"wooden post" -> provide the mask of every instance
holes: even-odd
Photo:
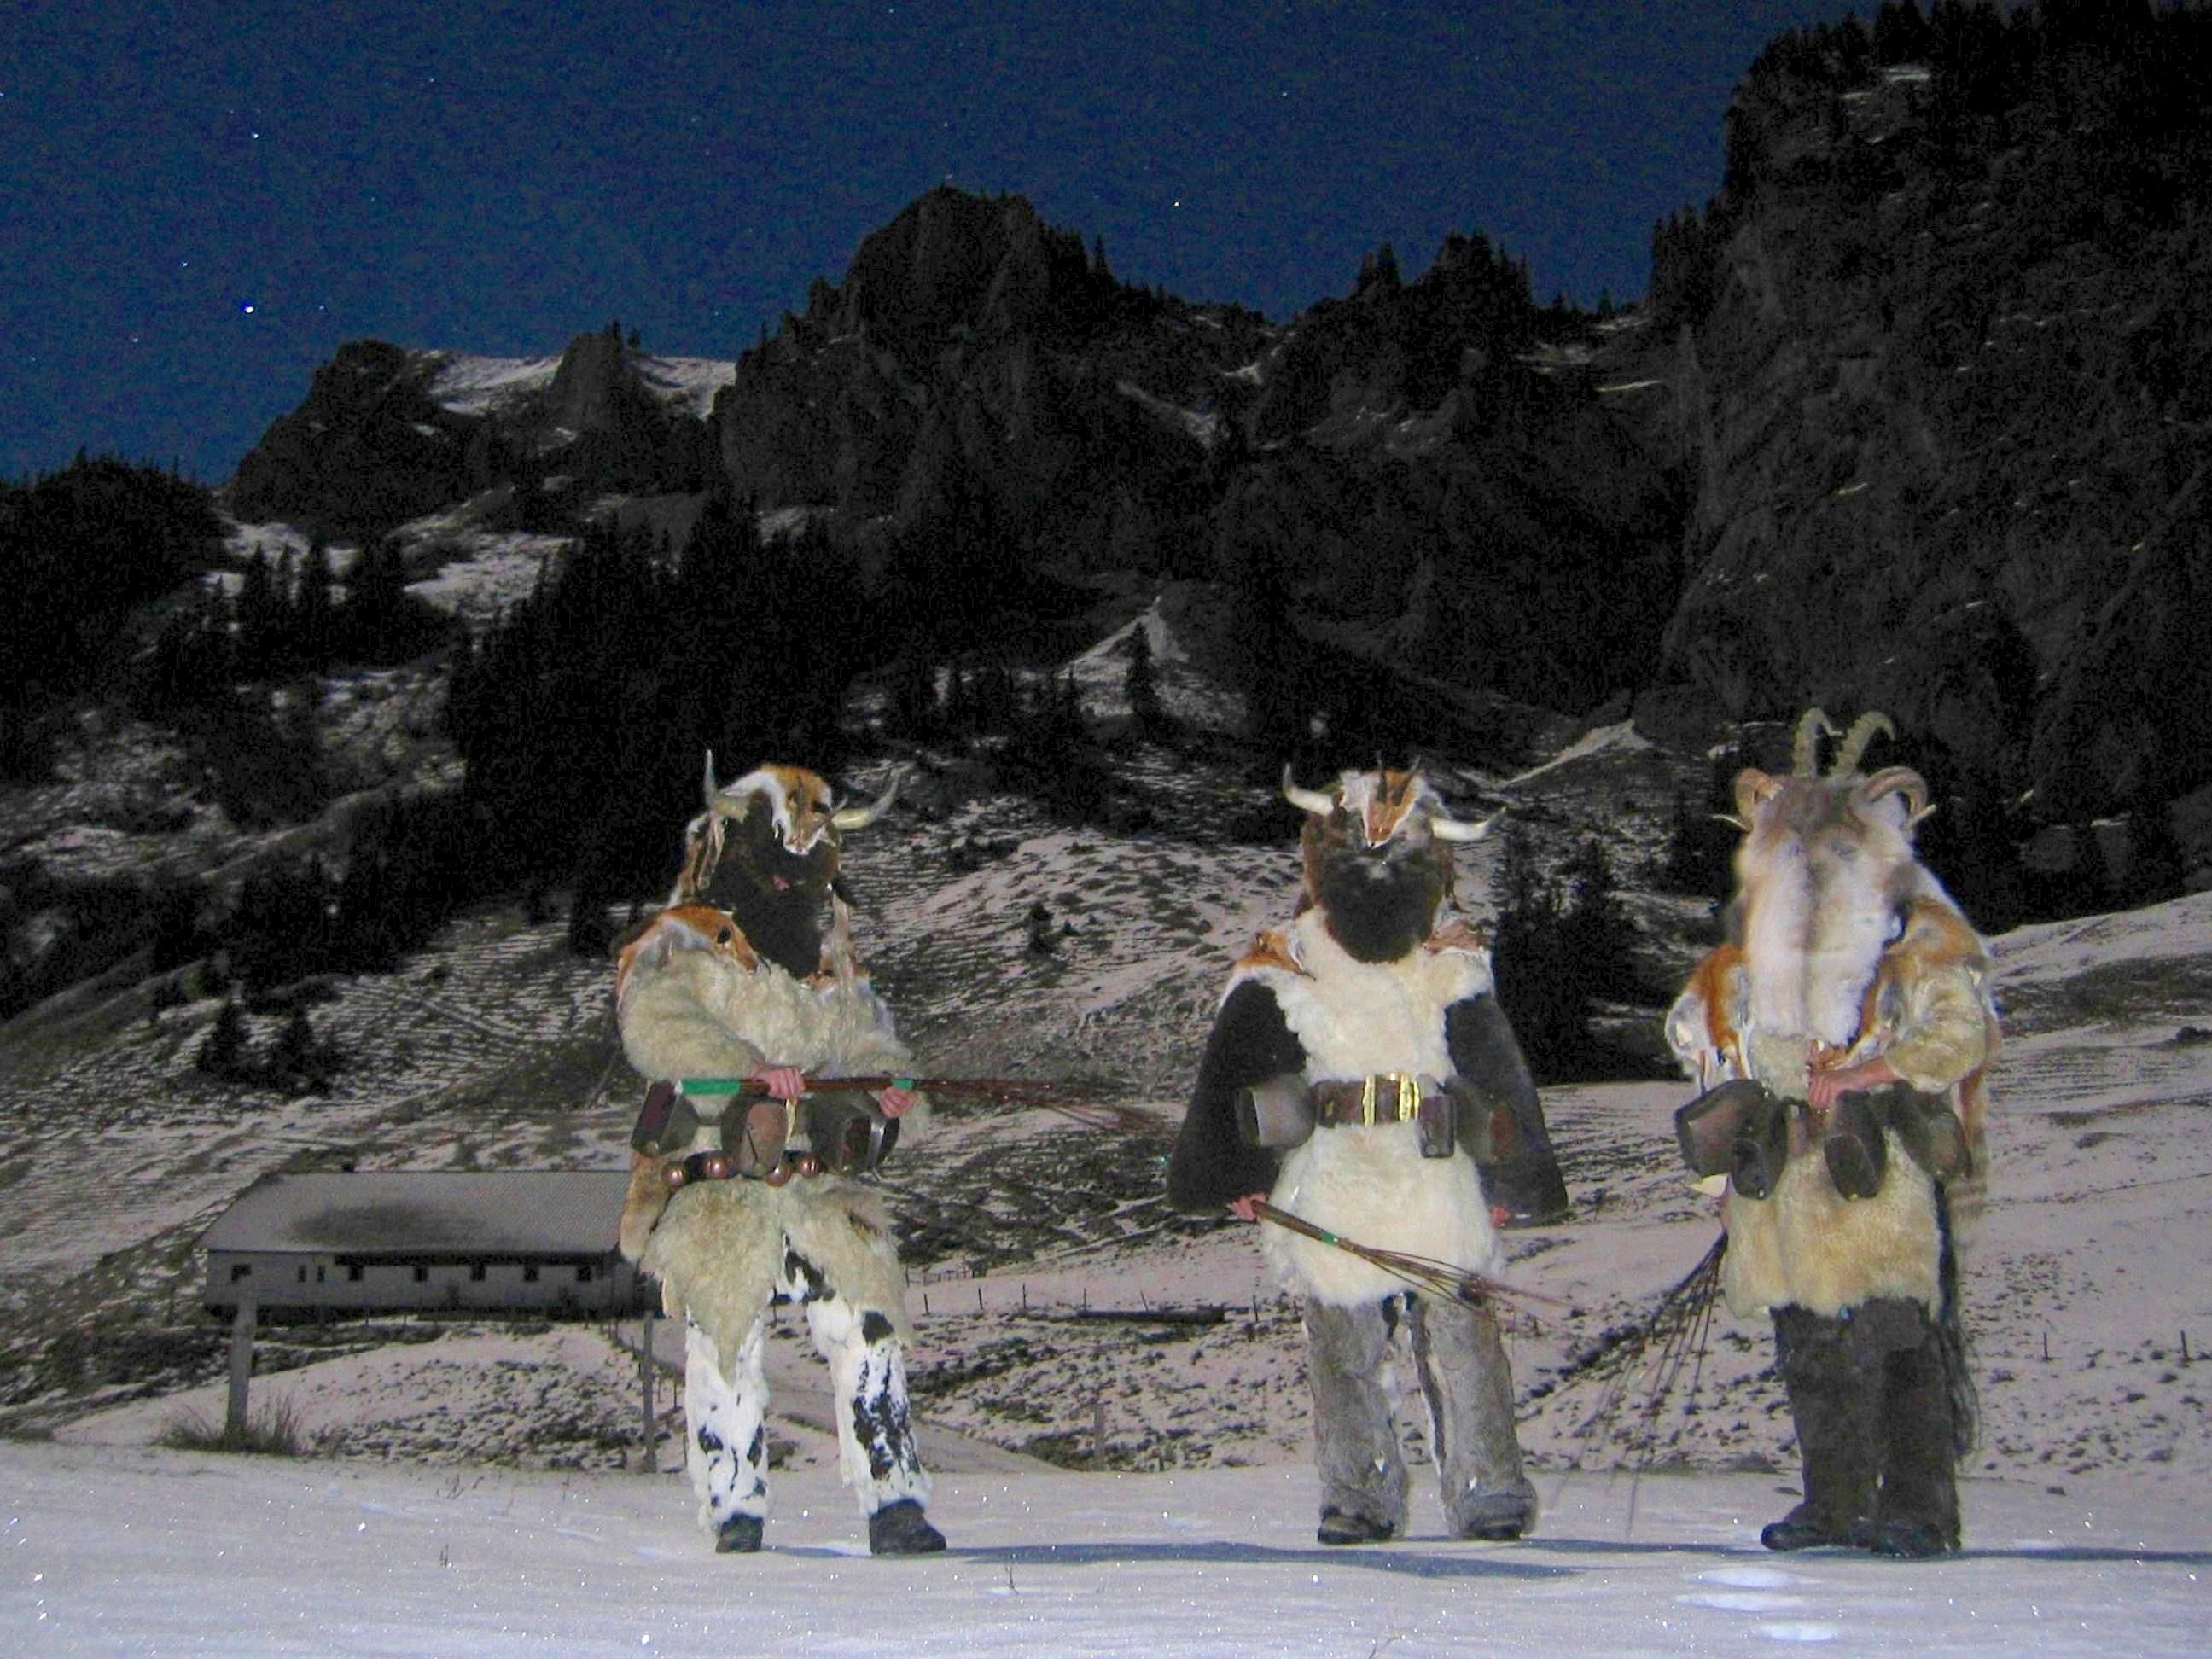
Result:
[[[642,1402],[642,1448],[640,1468],[648,1475],[658,1473],[655,1419],[654,1381],[657,1367],[654,1352],[655,1314],[649,1308],[642,1315],[640,1361]]]
[[[256,1304],[250,1291],[242,1292],[234,1316],[229,1359],[228,1389],[224,1432],[226,1438],[242,1439],[248,1429],[248,1399],[257,1315]]]

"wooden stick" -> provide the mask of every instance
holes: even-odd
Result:
[[[888,1074],[866,1074],[844,1077],[812,1077],[806,1079],[806,1093],[846,1091],[875,1091],[891,1087],[949,1097],[986,1099],[998,1105],[1054,1111],[1089,1127],[1165,1136],[1166,1127],[1157,1119],[1137,1109],[1082,1098],[1069,1085],[1013,1079],[965,1079],[902,1077]],[[678,1092],[692,1097],[769,1097],[766,1085],[748,1078],[700,1077],[678,1079]]]
[[[1558,1298],[1508,1285],[1474,1271],[1431,1258],[1363,1245],[1343,1237],[1264,1200],[1255,1200],[1251,1206],[1255,1218],[1345,1251],[1411,1285],[1442,1298],[1475,1307],[1501,1306],[1533,1322],[1534,1317],[1518,1304],[1531,1301],[1559,1305]]]

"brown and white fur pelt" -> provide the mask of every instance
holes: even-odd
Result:
[[[746,1075],[773,1059],[814,1075],[899,1073],[910,1063],[885,1007],[866,978],[854,973],[803,981],[752,953],[728,917],[705,906],[681,906],[662,913],[624,951],[617,980],[617,1020],[629,1063],[647,1078]],[[864,1186],[828,1175],[793,1181],[779,1188],[752,1182],[696,1183],[671,1197],[659,1176],[661,1160],[636,1156],[623,1218],[620,1247],[661,1279],[665,1310],[678,1318],[689,1310],[724,1352],[735,1352],[773,1291],[785,1234],[853,1297],[893,1312],[895,1324],[902,1324],[903,1285],[880,1200]],[[671,1153],[674,1157],[717,1143],[704,1122],[696,1144]]]
[[[1472,938],[1434,949],[1436,918],[1452,890],[1450,846],[1476,840],[1488,827],[1452,820],[1427,780],[1417,771],[1344,772],[1333,793],[1298,789],[1285,773],[1284,795],[1309,813],[1301,838],[1305,880],[1300,913],[1287,933],[1267,935],[1237,966],[1228,991],[1249,978],[1264,983],[1304,1051],[1310,1082],[1408,1073],[1441,1083],[1455,1074],[1446,1042],[1446,1009],[1492,990],[1487,954]],[[1315,1135],[1284,1156],[1271,1200],[1277,1206],[1365,1245],[1430,1257],[1489,1275],[1501,1262],[1477,1168],[1471,1158],[1422,1158],[1413,1123],[1339,1127]],[[1263,1252],[1279,1281],[1313,1297],[1347,1306],[1374,1301],[1402,1288],[1370,1262],[1282,1228],[1263,1229]]]
[[[704,905],[681,905],[662,912],[623,951],[616,980],[617,1024],[630,1064],[646,1078],[743,1077],[769,1062],[794,1066],[811,1076],[896,1074],[911,1063],[886,1007],[864,974],[850,971],[802,981],[753,952],[729,915]],[[623,1255],[638,1261],[671,1200],[660,1173],[665,1162],[720,1145],[715,1127],[722,1097],[708,1097],[696,1103],[703,1121],[693,1144],[669,1150],[665,1158],[635,1154],[618,1238]],[[876,1201],[862,1187],[824,1176],[789,1185],[769,1207],[788,1208],[811,1194],[841,1192],[868,1205]],[[927,1099],[919,1096],[901,1125],[908,1136],[927,1122]]]
[[[1785,778],[1748,769],[1736,779],[1738,820],[1747,833],[1736,855],[1735,937],[1701,961],[1666,1020],[1667,1036],[1686,1070],[1705,1087],[1729,1076],[1756,1076],[1784,1097],[1803,1099],[1808,1064],[1840,1067],[1881,1054],[1916,1090],[1950,1095],[1966,1130],[1971,1165],[1945,1189],[1954,1246],[1969,1237],[1980,1212],[1985,1168],[1983,1079],[1995,1054],[1996,1030],[1985,948],[1911,847],[1911,831],[1928,810],[1926,784],[1904,767],[1861,777],[1854,769],[1865,744],[1887,720],[1868,715],[1851,730],[1829,775],[1819,775],[1814,753],[1820,732],[1834,730],[1817,709],[1800,722],[1796,769]],[[1875,1198],[1851,1202],[1836,1194],[1819,1157],[1791,1159],[1769,1200],[1729,1194],[1723,1290],[1740,1315],[1793,1303],[1827,1316],[1874,1297],[1907,1297],[1940,1312],[1940,1243],[1935,1185],[1891,1136],[1887,1178]]]

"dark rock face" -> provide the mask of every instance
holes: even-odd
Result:
[[[240,512],[329,522],[407,516],[495,480],[569,477],[583,490],[702,490],[711,481],[764,508],[810,506],[898,600],[951,593],[939,617],[1030,605],[1024,577],[1131,570],[1218,583],[1251,657],[1285,641],[1323,641],[1348,665],[1337,708],[1284,676],[1286,734],[1369,702],[1383,678],[1586,713],[1631,695],[1646,729],[1692,743],[1724,721],[1879,708],[1992,801],[2032,795],[2038,819],[2179,796],[2212,781],[2212,655],[2198,645],[2212,575],[2212,15],[2056,8],[2008,25],[1979,7],[1952,6],[1782,39],[1754,64],[1731,110],[1724,189],[1706,210],[1660,228],[1649,304],[1605,322],[1531,306],[1525,270],[1480,236],[1455,236],[1413,283],[1387,249],[1368,258],[1349,294],[1283,323],[1133,289],[1022,200],[932,190],[862,243],[846,273],[744,356],[705,427],[659,404],[617,331],[580,337],[536,400],[476,418],[438,410],[424,393],[428,360],[368,343],[348,347],[238,473]]]
[[[1703,268],[1665,284],[1711,300],[1680,329],[1674,366],[1697,471],[1685,594],[1667,629],[1662,678],[1689,683],[1719,712],[1781,715],[1796,707],[1880,708],[2014,786],[2033,785],[2051,815],[2132,797],[2169,798],[2212,775],[2212,676],[2202,648],[2212,522],[2203,475],[2212,417],[2212,199],[2201,109],[2146,135],[2136,128],[2145,83],[2112,82],[2115,46],[2033,37],[2008,89],[1971,82],[1958,65],[1859,65],[1769,52],[1732,111],[1730,185],[1685,258]]]
[[[1389,250],[1370,258],[1352,295],[1279,326],[1234,309],[1195,307],[1123,288],[1076,237],[1042,224],[1027,203],[937,190],[921,198],[859,249],[842,285],[817,284],[806,310],[744,359],[714,416],[725,477],[765,507],[825,503],[851,521],[941,522],[984,502],[994,535],[1036,562],[1079,569],[1139,568],[1281,590],[1302,610],[1344,629],[1344,641],[1437,679],[1582,708],[1632,684],[1647,669],[1676,591],[1684,491],[1671,455],[1603,409],[1585,372],[1553,375],[1531,364],[1542,317],[1529,303],[1526,272],[1481,237],[1453,236],[1419,280],[1405,283]]]
[[[860,246],[841,286],[817,282],[806,310],[740,361],[735,385],[717,398],[714,419],[723,473],[732,488],[769,507],[826,503],[859,519],[893,514],[908,523],[963,492],[986,490],[1017,529],[1042,506],[1071,534],[1067,550],[1085,563],[1106,563],[1180,514],[1205,462],[1205,444],[1185,413],[1211,410],[1222,375],[1257,355],[1263,326],[1255,317],[1185,306],[1124,288],[1075,236],[1047,227],[1020,198],[988,199],[945,188],[927,192]]]
[[[243,520],[284,520],[337,538],[371,536],[500,483],[536,483],[556,473],[591,492],[700,489],[712,477],[711,447],[704,422],[666,406],[647,386],[617,326],[572,340],[549,386],[483,413],[464,413],[441,405],[433,393],[446,354],[410,350],[380,341],[350,342],[316,374],[303,405],[276,422],[240,465],[229,489],[233,508]]]
[[[307,398],[299,409],[276,421],[239,466],[230,487],[232,509],[246,520],[288,520],[334,535],[371,533],[459,500],[471,490],[470,440],[477,423],[436,405],[425,390],[437,370],[436,356],[372,340],[348,343],[313,378]]]
[[[630,492],[702,489],[712,477],[711,445],[703,422],[664,406],[646,385],[617,325],[572,339],[541,402],[513,423],[523,442],[535,447],[544,468],[565,473],[599,490]]]

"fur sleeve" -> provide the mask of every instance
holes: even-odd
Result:
[[[726,970],[705,952],[688,951],[635,971],[618,1001],[618,1022],[626,1055],[635,1070],[647,1079],[748,1075],[766,1063],[763,1053],[714,1013],[716,981]]]
[[[1270,1078],[1304,1070],[1304,1047],[1289,1028],[1273,993],[1257,980],[1246,979],[1236,984],[1220,1009],[1200,1063],[1196,1085],[1168,1167],[1168,1193],[1170,1203],[1182,1212],[1210,1211],[1245,1194],[1272,1189],[1278,1171],[1273,1153],[1245,1145],[1237,1126],[1235,1103],[1237,1091]]]
[[[1521,1220],[1557,1217],[1567,1209],[1568,1199],[1533,1077],[1504,1014],[1493,994],[1483,994],[1453,1003],[1446,1011],[1446,1042],[1460,1085],[1454,1088],[1462,1144],[1472,1146],[1483,1144],[1473,1115],[1502,1105],[1510,1110],[1515,1127],[1514,1143],[1497,1162],[1482,1167],[1486,1195]]]
[[[1901,1079],[1923,1092],[1938,1093],[1983,1067],[1989,1055],[1987,1000],[1975,971],[1964,964],[1946,966],[1905,987],[1904,1015],[1885,1056]]]

